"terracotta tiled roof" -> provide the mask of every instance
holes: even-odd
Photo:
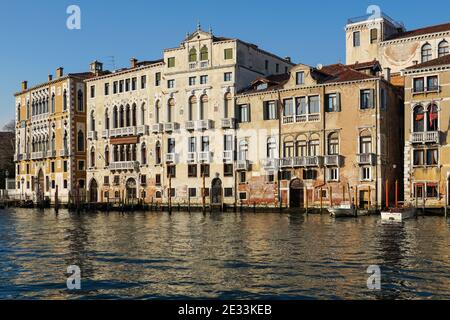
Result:
[[[448,31],[450,31],[450,23],[444,23],[446,24],[435,25],[408,31],[396,34],[386,39],[387,41],[390,40],[417,36],[434,33]]]
[[[356,70],[360,70],[370,68],[380,68],[381,70],[381,66],[378,60],[374,59],[375,60],[364,62],[358,62],[354,64],[346,65],[349,67]]]
[[[406,68],[406,70],[420,69],[423,68],[439,66],[444,65],[450,65],[450,54],[445,55],[445,56],[438,58],[419,64]]]
[[[317,70],[320,72],[328,75],[328,77],[319,82],[321,83],[331,83],[342,82],[353,81],[371,79],[376,77],[360,72],[348,66],[341,64],[334,64],[332,65],[324,66],[321,70]]]

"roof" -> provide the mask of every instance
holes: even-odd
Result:
[[[372,69],[379,68],[381,71],[381,65],[379,61],[375,59],[374,60],[365,62],[356,62],[355,64],[351,64],[347,65],[349,67],[356,70],[360,70],[372,68]]]
[[[422,35],[436,33],[441,32],[450,31],[450,23],[444,23],[446,24],[442,24],[430,26],[413,30],[407,31],[392,35],[392,36],[387,38],[386,41],[398,39],[403,38],[413,37]]]
[[[425,68],[440,66],[445,65],[450,65],[450,54],[447,54],[447,55],[431,60],[430,60],[426,62],[411,66],[405,69],[406,70],[413,70]]]
[[[363,80],[372,79],[378,77],[368,75],[368,74],[358,71],[349,66],[341,64],[335,64],[331,65],[325,66],[319,71],[329,76],[325,79],[323,79],[320,83],[326,84],[330,83],[343,82]]]

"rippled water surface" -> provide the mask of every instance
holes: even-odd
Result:
[[[70,214],[62,210],[58,216],[51,211],[18,210],[0,211],[0,298],[39,299],[135,298],[140,299],[216,298],[227,299],[405,299],[450,299],[450,222],[442,217],[424,217],[402,223],[381,223],[378,217],[336,220],[326,216],[313,215],[307,216],[272,213],[262,214],[244,213],[207,214],[195,213],[138,213],[130,214],[110,213]],[[82,273],[82,290],[73,292],[66,289],[67,269],[68,265],[79,265]],[[380,265],[382,287],[380,291],[367,290],[368,265]]]

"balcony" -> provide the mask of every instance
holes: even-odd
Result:
[[[234,151],[230,150],[227,150],[223,151],[223,161],[226,163],[232,163],[234,159]]]
[[[33,152],[31,155],[31,160],[36,160],[45,158],[44,157],[44,152],[40,151],[41,152]]]
[[[293,165],[293,158],[289,157],[288,158],[284,158],[280,159],[280,166],[283,168],[292,167]]]
[[[109,130],[103,130],[102,133],[102,138],[104,139],[108,139],[109,137]]]
[[[278,170],[279,162],[279,160],[278,159],[270,158],[268,159],[262,160],[262,163],[264,170],[269,171],[271,171]]]
[[[411,138],[410,139],[411,143],[415,144],[434,143],[439,144],[439,132],[435,131],[431,131],[429,132],[415,132],[411,134]]]
[[[198,154],[198,158],[199,162],[206,163],[212,163],[213,153],[208,151],[206,152],[201,152]]]
[[[97,140],[97,132],[95,131],[89,131],[87,134],[87,138],[90,140]]]
[[[372,153],[367,153],[365,154],[361,154],[357,155],[357,161],[359,165],[375,165],[376,161],[376,155]]]
[[[339,167],[341,166],[343,161],[342,162],[342,157],[339,155],[328,155],[324,157],[324,162],[325,166],[329,166],[330,167],[335,166]]]
[[[186,130],[191,131],[195,130],[195,121],[187,121],[185,125]]]
[[[55,158],[57,153],[56,150],[48,150],[47,153],[47,157],[50,158]]]
[[[187,157],[188,164],[189,163],[196,163],[197,161],[197,153],[195,152],[188,152]]]
[[[204,68],[208,68],[209,66],[209,60],[204,60],[206,61],[200,61],[200,68],[202,69]]]
[[[236,170],[239,171],[248,171],[250,165],[249,160],[238,160],[236,166]]]
[[[305,165],[307,167],[321,167],[323,164],[323,157],[319,156],[307,156],[309,157],[304,157]]]
[[[139,168],[139,163],[136,161],[124,161],[120,162],[114,162],[110,163],[109,168],[111,170],[135,170],[138,166]]]
[[[429,87],[416,87],[411,89],[412,93],[412,94],[416,94],[433,93],[437,93],[441,92],[441,87],[439,86],[431,86]]]
[[[22,160],[30,160],[30,153],[28,152],[26,153],[25,153],[21,155],[19,155],[19,161]]]
[[[306,157],[296,157],[292,159],[292,166],[295,167],[305,167],[306,165]]]
[[[302,123],[309,122],[319,122],[320,120],[320,114],[316,113],[318,114],[307,114],[295,115],[283,116],[282,121],[283,124]]]
[[[20,158],[20,154],[19,156],[16,154],[14,154],[14,155],[13,161],[16,162],[21,160],[17,160]]]
[[[126,127],[111,129],[110,132],[110,136],[111,138],[115,137],[126,136],[131,136],[136,135],[136,127],[132,126],[130,127]]]
[[[159,133],[163,133],[164,129],[164,127],[162,123],[156,123],[158,124],[153,124],[152,127],[152,133],[158,134]]]
[[[178,123],[172,122],[167,122],[169,123],[164,123],[164,131],[170,133],[168,132],[172,132],[175,131],[178,127]]]
[[[234,118],[225,118],[221,120],[221,125],[223,129],[235,129],[236,127],[236,119]]]
[[[189,69],[191,70],[196,69],[198,64],[196,63],[198,62],[190,62],[189,65]]]
[[[67,149],[62,149],[64,150],[60,150],[60,156],[63,157],[68,157],[69,155],[69,150]]]
[[[148,135],[149,131],[149,126],[147,125],[141,125],[137,127],[136,131],[138,135]]]
[[[198,121],[197,122],[197,130],[209,130],[214,128],[214,122],[211,120],[200,120]]]
[[[176,163],[176,154],[174,153],[167,153],[165,156],[165,162],[168,163]]]

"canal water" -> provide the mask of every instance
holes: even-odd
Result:
[[[0,299],[114,299],[118,298],[157,299],[209,298],[230,299],[450,299],[450,221],[440,217],[421,217],[402,223],[382,223],[378,217],[365,217],[336,220],[325,215],[304,215],[269,213],[227,213],[223,214],[181,213],[108,213],[70,214],[62,209],[57,217],[52,210],[44,211],[19,209],[0,211]],[[81,270],[81,290],[68,290],[66,286],[67,268],[76,264]],[[367,268],[372,265],[380,266],[381,290],[370,290],[367,286]]]

